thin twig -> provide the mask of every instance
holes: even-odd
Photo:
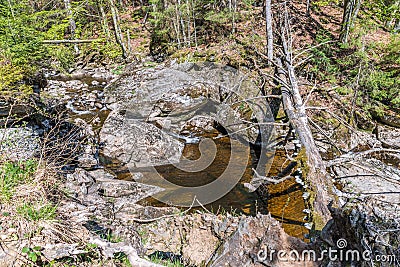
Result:
[[[257,178],[255,181],[263,180],[264,181],[268,183],[277,184],[289,179],[293,177],[289,175],[282,177],[282,178],[274,176],[272,176],[280,179],[278,179],[270,178],[265,176],[259,175],[257,171],[253,168],[252,168]]]
[[[174,217],[178,214],[168,214],[170,215],[165,215],[158,217],[150,219],[143,219],[135,218],[131,219],[135,222],[140,223],[149,223],[163,219],[173,217]],[[179,214],[185,214],[189,212],[192,208],[197,198],[194,195],[193,201],[189,208]]]

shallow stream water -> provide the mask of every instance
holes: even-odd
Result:
[[[249,215],[254,215],[259,212],[265,214],[270,212],[272,216],[282,223],[285,230],[290,235],[306,240],[305,235],[309,232],[304,226],[304,213],[305,205],[302,196],[303,193],[301,185],[296,182],[294,178],[276,185],[272,185],[268,186],[268,195],[262,195],[256,192],[250,192],[242,184],[250,182],[253,176],[253,169],[257,161],[257,158],[254,152],[248,147],[243,145],[241,149],[248,150],[247,158],[238,159],[248,164],[242,176],[238,169],[241,176],[240,180],[232,190],[224,196],[212,203],[204,206],[208,210],[214,213],[222,213],[226,212]],[[207,184],[213,181],[219,177],[225,169],[231,157],[231,147],[229,138],[219,138],[214,140],[217,150],[216,155],[212,163],[206,168],[198,172],[186,172],[179,169],[172,165],[165,165],[156,167],[157,172],[170,182],[183,186],[192,187]],[[68,92],[73,95],[70,105],[81,111],[89,111],[87,112],[74,112],[72,109],[69,113],[72,122],[77,118],[82,119],[92,125],[94,131],[99,131],[109,113],[107,109],[94,106],[90,107],[81,94],[94,93],[101,98],[102,94],[103,85],[92,86],[92,79],[87,78],[80,80],[90,85],[84,90],[77,90],[69,89]],[[287,163],[284,150],[277,150],[271,167],[267,176],[274,176],[281,172],[287,165]],[[133,180],[129,170],[121,169],[115,161],[113,164],[103,160],[103,167],[117,175],[118,179]],[[199,144],[186,143],[184,148],[182,157],[191,160],[195,160],[200,157]],[[161,202],[151,197],[142,200],[139,204],[157,206],[166,206],[167,204]],[[148,180],[151,179],[145,169],[140,171]]]

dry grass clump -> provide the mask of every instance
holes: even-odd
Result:
[[[0,239],[2,250],[0,260],[0,266],[9,266],[13,264],[20,265],[41,265],[46,260],[41,253],[42,248],[47,244],[68,243],[84,243],[84,238],[85,230],[82,226],[75,224],[68,220],[64,220],[57,212],[58,203],[65,197],[61,189],[60,185],[63,179],[56,169],[44,164],[40,165],[34,160],[28,160],[23,162],[0,162],[0,197],[1,203],[0,226]],[[5,262],[2,262],[2,257]]]

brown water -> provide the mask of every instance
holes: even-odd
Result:
[[[305,205],[302,195],[303,193],[301,185],[296,182],[294,178],[292,178],[275,185],[269,185],[268,188],[269,194],[267,203],[268,209],[272,216],[283,224],[283,227],[288,234],[299,238],[305,240],[304,235],[309,233],[309,230],[302,225],[306,222],[303,219],[305,215],[303,212]],[[269,176],[274,176],[281,172],[289,163],[286,159],[285,152],[284,150],[277,150],[275,154],[274,160],[269,173]]]
[[[254,168],[257,160],[255,154],[246,147],[244,145],[242,149],[248,149],[249,151],[247,158],[242,158],[243,162],[248,162],[246,169],[239,182],[229,193],[212,203],[204,206],[208,210],[215,213],[227,211],[239,214],[254,215],[258,212],[265,214],[269,211],[271,215],[283,224],[283,227],[288,234],[306,240],[304,235],[310,233],[303,225],[305,221],[303,222],[305,205],[302,196],[302,186],[295,182],[294,178],[279,184],[268,186],[269,196],[263,196],[256,192],[250,192],[245,188],[243,184],[251,181],[253,174],[252,168]],[[171,165],[160,166],[156,168],[159,174],[172,183],[184,186],[192,187],[207,184],[213,181],[219,177],[225,169],[230,159],[231,153],[231,149],[228,138],[215,139],[217,149],[217,153],[213,162],[209,167],[201,171],[193,173],[182,171]],[[289,163],[284,155],[284,151],[276,151],[273,163],[268,175],[274,176],[281,172]],[[198,144],[186,144],[183,153],[183,157],[193,160],[199,159],[200,155]],[[151,197],[141,200],[139,204],[157,206],[167,206],[167,204],[161,202]],[[145,177],[147,172],[142,172]],[[192,210],[202,209],[201,207]]]
[[[163,176],[168,181],[178,185],[189,187],[194,187],[207,184],[219,178],[225,170],[231,158],[231,148],[229,138],[221,138],[215,140],[217,152],[211,165],[204,169],[198,172],[187,172],[179,169],[172,165],[167,165],[156,167],[157,172]],[[227,194],[213,203],[205,205],[205,208],[215,213],[220,212],[227,211],[240,214],[253,215],[259,212],[266,212],[266,206],[262,204],[256,192],[250,193],[243,185],[243,183],[250,182],[252,178],[252,164],[254,155],[248,153],[247,158],[239,159],[248,163],[244,173],[241,177],[240,182]],[[197,144],[186,144],[182,156],[190,160],[197,160],[200,156],[200,152]],[[141,204],[157,206],[163,206],[167,205],[151,197],[142,200]],[[241,175],[239,168],[236,170],[232,170],[231,175]],[[242,146],[243,150],[249,150],[248,147]],[[146,178],[146,172],[142,172],[144,175]],[[232,153],[233,157],[236,153]]]

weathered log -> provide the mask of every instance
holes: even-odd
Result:
[[[45,44],[78,44],[85,43],[100,42],[104,42],[104,40],[102,39],[85,39],[81,40],[43,40],[42,43]]]
[[[283,40],[283,45],[285,56],[283,59],[277,59],[277,63],[280,67],[276,69],[277,80],[281,80],[288,81],[281,86],[283,107],[292,126],[295,130],[301,142],[305,149],[305,153],[307,157],[308,172],[306,177],[310,184],[314,192],[314,196],[311,200],[314,211],[314,220],[316,229],[321,230],[324,225],[331,219],[331,215],[327,205],[332,201],[332,199],[329,194],[332,187],[332,181],[328,179],[325,164],[317,148],[313,138],[311,130],[308,124],[308,120],[299,89],[298,84],[293,65],[291,63],[291,58],[286,44]],[[284,60],[285,64],[285,68],[287,72],[287,76],[282,70]]]

